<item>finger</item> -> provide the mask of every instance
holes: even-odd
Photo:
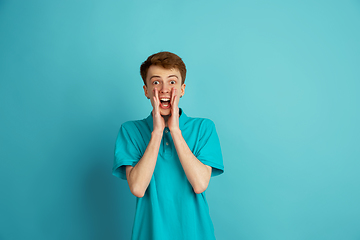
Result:
[[[172,88],[171,101],[171,106],[173,107],[175,104],[176,90],[176,88]]]
[[[152,98],[152,102],[151,100],[153,108],[155,109],[156,105],[157,107],[156,100],[155,96],[153,96]]]
[[[179,102],[178,100],[179,98],[177,94],[177,89],[174,89],[174,91],[172,99],[172,105],[174,109],[178,108],[178,102]]]
[[[156,102],[155,104],[156,100],[154,95],[151,99],[151,103],[153,108],[152,113],[154,118],[155,117],[157,113],[156,106]]]
[[[153,96],[154,103],[153,107],[158,106],[159,105],[159,101],[157,88],[154,88],[153,91],[154,95]]]
[[[178,107],[180,96],[176,93],[175,101],[175,105]]]
[[[157,100],[158,101],[159,101],[158,90],[157,88],[154,88],[154,94]]]

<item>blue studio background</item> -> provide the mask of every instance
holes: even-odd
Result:
[[[356,0],[334,1],[207,1],[203,0],[189,1],[47,1],[43,0],[21,1],[0,0],[0,240],[25,239],[130,239],[136,198],[131,195],[126,182],[111,175],[115,139],[120,125],[125,121],[145,118],[151,112],[151,106],[143,93],[139,66],[149,55],[162,50],[172,51],[182,57],[188,68],[186,93],[179,104],[189,116],[210,118],[215,122],[222,147],[226,174],[211,179],[207,195],[217,239],[278,240],[360,239],[360,130],[359,126],[360,118],[360,2]]]

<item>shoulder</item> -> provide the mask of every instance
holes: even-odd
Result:
[[[128,121],[122,124],[119,131],[120,132],[123,134],[127,135],[132,138],[142,138],[144,134],[151,131],[145,119],[142,120]]]
[[[134,121],[130,121],[124,122],[121,126],[122,128],[129,129],[133,128],[142,123],[140,122],[143,120],[136,120]]]
[[[205,136],[211,135],[216,132],[216,130],[215,125],[213,121],[207,118],[196,118],[188,117],[182,128],[183,132],[190,136],[196,136],[201,139],[204,135]]]
[[[207,118],[196,118],[188,117],[187,122],[186,121],[185,125],[188,125],[200,127],[204,127],[208,128],[211,127],[215,127],[215,125],[213,121]]]
[[[137,129],[146,127],[147,126],[146,119],[141,119],[143,120],[128,121],[122,124],[121,127],[123,129],[125,129],[129,131]]]

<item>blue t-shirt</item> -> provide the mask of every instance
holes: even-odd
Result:
[[[205,196],[205,192],[198,194],[195,193],[185,174],[177,154],[169,129],[165,128],[159,151],[158,157],[152,178],[143,198],[137,198],[135,216],[132,235],[132,240],[208,240],[215,239],[213,225],[210,217],[208,205]],[[207,165],[212,167],[212,177],[221,174],[224,170],[220,145],[214,123],[208,119],[187,117],[184,112],[180,109],[179,127],[188,146],[197,159]],[[116,141],[113,174],[118,177],[126,180],[126,166],[129,165],[135,166],[144,154],[151,137],[151,133],[153,129],[153,122],[152,113],[147,119],[126,122],[121,127]]]

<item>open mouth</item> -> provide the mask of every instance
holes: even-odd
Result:
[[[170,98],[160,98],[160,104],[163,109],[166,109],[170,107]]]

